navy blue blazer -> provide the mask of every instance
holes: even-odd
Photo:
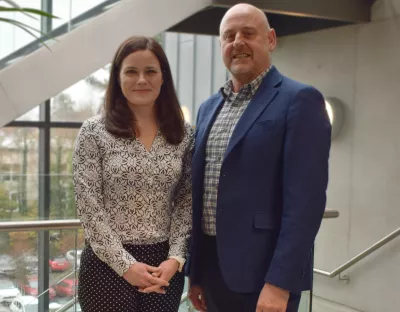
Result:
[[[310,288],[312,281],[312,248],[325,210],[331,128],[323,97],[316,89],[282,76],[275,67],[272,67],[238,122],[228,145],[221,168],[216,212],[217,249],[222,275],[227,285],[233,291],[244,293],[260,292],[266,282],[296,293]],[[196,130],[196,137],[192,168],[193,188],[193,224],[188,271],[192,285],[198,284],[200,280],[202,261],[202,246],[203,242],[202,223],[203,190],[206,142],[212,125],[224,101],[220,91],[204,102],[199,109]]]

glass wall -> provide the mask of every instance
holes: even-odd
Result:
[[[19,59],[42,47],[44,41],[49,49],[55,39],[83,25],[88,21],[103,13],[121,0],[61,0],[57,1],[51,0],[20,0],[14,2],[23,8],[40,9],[52,13],[55,17],[50,19],[44,18],[32,13],[10,12],[0,12],[0,18],[11,20],[13,24],[0,21],[0,69],[8,66]],[[9,7],[8,3],[4,1],[0,1],[2,6]]]
[[[83,13],[106,1],[104,0],[84,0],[86,1],[78,0],[64,0],[60,1],[53,1],[53,14],[60,18],[55,20],[54,20],[53,24],[54,28],[58,27],[64,23],[69,21]]]
[[[73,219],[77,218],[72,179],[72,156],[75,139],[83,121],[99,112],[108,78],[108,65],[69,87],[62,92],[36,107],[0,129],[0,220],[5,221]],[[22,311],[23,302],[18,301],[21,295],[30,296],[32,311],[42,311],[46,308],[57,309],[75,295],[76,274],[75,269],[79,267],[79,258],[84,242],[83,230],[59,230],[44,232],[0,232],[0,311],[11,309]],[[53,29],[65,23],[100,4],[103,0],[81,1],[23,0],[17,3],[23,7],[52,10],[60,19],[53,20],[50,24]],[[0,61],[36,39],[18,28],[0,22]],[[34,19],[19,13],[7,13],[0,16],[15,19],[37,29],[42,27],[40,19]],[[49,290],[36,299],[45,288]],[[42,28],[44,32],[52,29]]]
[[[99,113],[108,79],[108,65],[47,101],[11,123],[6,127],[0,128],[0,220],[39,219],[57,219],[76,218],[72,180],[72,155],[75,140],[82,122],[86,119]],[[49,203],[48,207],[40,207],[39,200],[40,194],[48,184]]]
[[[39,135],[38,128],[26,127],[9,127],[0,129],[0,220],[17,220],[23,218],[36,218],[38,209],[38,157]]]
[[[78,82],[51,99],[50,108],[51,106],[51,121],[64,122],[81,122],[99,113],[104,99],[104,92],[107,85],[109,74],[109,64],[98,70],[88,77]]]
[[[83,121],[99,113],[104,99],[104,93],[108,80],[110,65],[105,66],[24,114],[0,129],[0,221],[77,219],[72,178],[72,157],[75,140]],[[8,285],[16,291],[7,301],[0,300],[0,310],[10,305],[14,298],[20,295],[31,295],[35,297],[44,289],[50,290],[38,299],[46,306],[64,304],[75,292],[63,293],[63,286],[75,289],[76,277],[74,271],[79,265],[79,258],[84,242],[83,231],[59,230],[44,232],[22,232],[0,233],[0,289]],[[163,44],[171,64],[175,84],[185,117],[187,122],[194,124],[198,107],[203,100],[220,87],[226,78],[226,72],[219,58],[219,46],[215,38],[208,36],[198,36],[170,33],[157,35],[156,39]],[[59,1],[49,0],[25,0],[18,3],[23,7],[51,10],[59,18],[46,23],[18,14],[7,15],[38,29],[51,31],[91,10],[94,17],[99,13],[101,4],[107,3],[107,7],[119,1],[92,0],[88,1],[72,0]],[[6,24],[0,23],[0,62],[36,39],[21,30]],[[30,53],[29,49],[20,55]],[[41,311],[38,305],[34,311]]]
[[[0,129],[0,221],[77,219],[72,178],[72,156],[76,137],[83,121],[99,112],[103,98],[108,72],[106,67],[68,88],[15,121]],[[48,301],[43,301],[45,305],[58,309],[75,296],[76,270],[79,266],[79,259],[84,243],[83,230],[60,230],[45,232],[24,232],[0,233],[0,309],[19,305],[18,299],[20,295],[38,296],[40,288],[50,290],[34,301],[32,311],[42,311],[38,303],[48,295]],[[9,299],[3,299],[1,290],[2,286],[13,292]],[[43,260],[46,274],[40,273],[39,268]]]
[[[25,31],[19,28],[12,25],[6,23],[0,22],[0,59],[6,56],[20,48],[24,46],[35,39],[35,38]],[[32,18],[26,15],[20,13],[10,12],[0,12],[0,18],[5,18],[14,20],[25,24],[32,28],[40,30],[40,19]],[[41,0],[19,0],[18,3],[21,7],[28,7],[34,9],[41,9]],[[8,7],[9,5],[5,1],[0,1],[2,6]]]

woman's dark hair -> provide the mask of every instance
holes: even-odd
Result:
[[[167,58],[160,44],[152,38],[144,37],[131,37],[122,43],[116,52],[113,60],[104,104],[105,126],[108,132],[120,137],[132,137],[133,134],[138,135],[139,131],[132,113],[122,92],[119,82],[119,76],[122,64],[125,58],[132,53],[139,51],[148,50],[152,52],[157,58],[160,64],[163,81],[160,92],[155,104],[156,116],[161,133],[168,143],[176,145],[182,141],[184,136],[184,119],[175,90],[171,71]]]

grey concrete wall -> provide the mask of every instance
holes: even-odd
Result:
[[[367,24],[338,28],[278,39],[278,47],[273,56],[273,62],[283,74],[315,86],[327,97],[332,96],[339,98],[345,105],[345,123],[341,135],[332,142],[327,207],[341,211],[338,219],[324,221],[316,242],[315,266],[320,269],[331,271],[400,226],[400,59],[400,0],[377,0],[373,7],[373,21]],[[400,237],[344,273],[350,276],[350,284],[320,276],[315,276],[313,312],[389,312],[400,311],[399,306],[396,302],[400,287]],[[221,61],[218,38],[167,33],[165,37],[165,46],[172,67],[182,105],[189,106],[193,124],[197,110],[202,101],[214,92],[226,81],[227,73]]]
[[[330,164],[330,180],[328,190],[328,207],[340,210],[340,219],[324,221],[316,243],[316,257],[315,266],[320,269],[331,271],[400,226],[400,29],[400,0],[376,1],[373,8],[373,19],[371,23],[322,31],[279,39],[277,51],[273,55],[273,62],[284,74],[315,86],[326,96],[335,96],[345,104],[346,120],[342,133],[332,144]],[[379,312],[384,311],[400,311],[397,299],[400,287],[400,236],[399,238],[344,273],[350,276],[350,284],[316,275],[314,292],[319,298],[315,299],[314,312],[349,311]]]

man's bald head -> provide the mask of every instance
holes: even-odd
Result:
[[[265,32],[268,32],[270,29],[269,23],[267,18],[264,12],[256,7],[252,5],[244,3],[240,3],[240,4],[235,5],[228,10],[223,17],[220,24],[220,36],[221,36],[225,22],[230,19],[240,15],[248,15],[254,17],[263,29],[265,29]]]
[[[224,63],[226,67],[232,75],[234,90],[238,90],[243,85],[250,82],[271,66],[271,51],[273,51],[276,45],[276,35],[274,30],[269,27],[269,24],[264,12],[251,5],[242,3],[234,6],[227,11],[222,20],[220,26],[220,33],[221,51]]]

